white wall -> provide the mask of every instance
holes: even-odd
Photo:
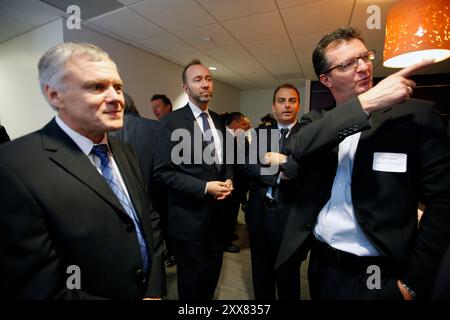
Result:
[[[178,108],[183,106],[187,103],[188,99],[181,86],[181,75],[183,67],[145,51],[82,26],[81,30],[70,30],[64,29],[64,42],[88,42],[96,45],[107,51],[119,68],[119,72],[124,82],[125,90],[132,96],[135,101],[141,116],[153,119],[155,119],[150,106],[150,97],[156,93],[166,94],[172,101],[174,108]],[[239,110],[239,90],[233,88],[216,80],[215,84],[214,97],[211,105],[211,109],[219,113],[225,111]]]
[[[270,89],[260,90],[249,90],[241,91],[240,96],[240,112],[251,119],[253,128],[256,128],[260,122],[260,118],[268,113],[272,113],[272,109],[273,93],[275,88]],[[297,117],[300,118],[304,113],[309,111],[309,106],[310,84],[307,80],[304,87],[296,86],[299,91],[300,95],[300,111]]]
[[[0,44],[0,122],[5,126],[10,137],[13,139],[39,129],[51,119],[56,114],[48,104],[42,94],[39,87],[37,65],[40,58],[49,48],[63,41],[62,20],[58,20],[33,30],[22,35]]]

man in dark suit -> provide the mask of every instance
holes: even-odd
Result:
[[[274,270],[276,260],[283,233],[290,210],[298,190],[297,179],[284,179],[282,174],[279,170],[269,173],[264,171],[262,164],[251,164],[250,160],[243,167],[251,182],[246,220],[249,231],[252,267],[252,275],[254,292],[256,300],[275,300],[277,291],[279,300],[300,300],[300,260],[298,256],[293,257],[278,270]],[[300,95],[296,87],[290,84],[282,84],[274,90],[272,110],[275,115],[277,123],[256,130],[256,141],[251,142],[257,144],[258,154],[266,152],[277,152],[287,155],[286,145],[298,130],[297,115],[300,109]],[[274,140],[277,144],[273,145]]]
[[[450,238],[450,149],[444,133],[442,120],[432,107],[432,103],[409,98],[416,84],[407,78],[412,72],[432,62],[426,61],[408,67],[372,86],[374,52],[367,49],[362,39],[354,29],[343,27],[322,38],[313,54],[314,69],[321,82],[330,89],[338,106],[330,111],[312,111],[300,120],[301,129],[291,142],[289,150],[301,169],[302,184],[288,221],[277,261],[278,266],[282,265],[299,249],[311,248],[309,267],[309,282],[312,299],[409,299],[430,296],[436,272]],[[426,209],[418,227],[417,220],[417,206],[419,201],[425,205]]]
[[[161,257],[162,243],[158,226],[159,219],[148,198],[136,155],[131,147],[107,135],[107,131],[121,129],[123,122],[123,105],[122,82],[115,64],[103,50],[90,44],[63,43],[50,49],[39,61],[39,75],[42,91],[50,105],[58,112],[57,116],[40,130],[25,136],[3,146],[0,152],[0,200],[2,207],[0,218],[0,291],[3,298],[26,299],[132,299],[155,298],[165,295],[165,272]]]
[[[155,150],[155,145],[156,139],[159,133],[159,121],[142,118],[139,114],[134,101],[130,95],[124,92],[125,103],[124,112],[123,128],[112,132],[109,135],[126,142],[131,145],[136,152],[140,162],[144,181],[148,187],[151,194],[156,192],[153,176],[153,162]],[[154,199],[152,199],[152,203],[154,206]]]
[[[156,179],[164,183],[169,193],[169,232],[172,238],[177,264],[178,295],[180,299],[212,299],[220,275],[226,231],[223,227],[226,212],[222,203],[232,193],[232,166],[224,163],[225,153],[225,145],[223,141],[225,134],[225,126],[219,115],[208,109],[212,97],[213,81],[209,70],[196,59],[185,67],[182,74],[183,87],[189,98],[187,105],[166,115],[161,121],[161,134],[158,139],[155,166]]]
[[[160,129],[159,122],[155,120],[140,117],[139,113],[132,98],[129,94],[124,93],[125,100],[124,125],[122,129],[110,133],[110,135],[128,143],[134,148],[140,161],[141,167],[143,174],[143,179],[148,189],[153,207],[159,215],[160,219],[160,224],[162,236],[166,244],[166,248],[163,252],[163,260],[167,260],[167,267],[175,265],[175,259],[171,251],[166,250],[169,247],[169,241],[167,233],[167,193],[163,185],[155,181],[154,176],[154,159],[156,138],[159,134]]]

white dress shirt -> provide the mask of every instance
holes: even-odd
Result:
[[[361,133],[359,132],[348,137],[339,144],[338,159],[338,166],[331,193],[331,197],[319,213],[316,225],[313,232],[316,238],[339,250],[352,253],[359,256],[379,256],[380,254],[368,239],[364,233],[356,220],[352,199],[351,189],[353,166],[355,156]]]

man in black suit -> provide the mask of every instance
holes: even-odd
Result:
[[[163,260],[167,260],[167,267],[175,265],[175,259],[171,251],[166,250],[169,246],[169,241],[167,233],[167,193],[163,185],[155,181],[154,176],[154,159],[156,139],[160,131],[160,126],[158,121],[150,119],[142,118],[139,114],[134,101],[128,93],[124,93],[125,100],[124,125],[122,129],[110,133],[110,135],[128,143],[134,148],[140,161],[141,167],[143,174],[143,179],[148,189],[153,207],[159,215],[162,237],[165,242],[166,249],[163,252]]]
[[[300,260],[298,256],[293,257],[278,270],[274,270],[276,260],[283,233],[290,210],[298,190],[297,179],[284,179],[283,175],[279,170],[275,170],[269,174],[263,170],[263,165],[247,163],[243,167],[251,183],[246,220],[249,231],[252,267],[252,275],[255,300],[275,300],[277,291],[279,300],[300,300]],[[257,144],[259,154],[266,152],[277,152],[287,155],[286,145],[299,129],[297,115],[300,109],[300,95],[296,87],[290,84],[282,84],[274,90],[272,110],[276,116],[277,123],[256,130],[256,141],[251,142]],[[274,140],[280,144],[272,145]]]
[[[312,111],[300,120],[301,129],[291,142],[289,150],[301,169],[302,184],[288,221],[277,262],[279,267],[299,249],[311,248],[309,267],[309,282],[312,299],[410,299],[430,296],[437,270],[450,238],[450,148],[444,132],[442,120],[430,102],[410,99],[415,83],[407,78],[412,72],[432,62],[428,60],[403,69],[372,86],[374,52],[367,49],[362,39],[354,29],[343,27],[322,38],[313,54],[314,67],[319,80],[329,88],[338,106],[330,111]],[[426,208],[418,227],[417,209],[419,200]]]
[[[109,135],[126,142],[132,146],[136,153],[140,162],[144,181],[148,187],[151,195],[156,192],[153,176],[153,162],[155,150],[155,146],[156,138],[159,133],[159,122],[155,120],[147,119],[140,116],[134,101],[130,95],[124,92],[124,98],[125,102],[124,113],[123,128],[112,132]],[[155,207],[154,199],[152,197],[152,203]]]
[[[183,87],[189,98],[187,105],[164,116],[161,122],[162,133],[158,139],[155,166],[156,179],[162,182],[167,187],[169,199],[169,232],[172,238],[177,264],[178,295],[180,299],[213,299],[221,269],[226,230],[223,226],[226,212],[222,200],[230,196],[232,189],[232,166],[225,164],[225,145],[223,141],[225,134],[225,126],[219,115],[209,110],[209,103],[212,97],[213,81],[209,70],[196,59],[185,67],[182,74]]]
[[[2,207],[0,218],[0,291],[3,298],[14,299],[125,299],[156,298],[166,294],[165,273],[161,257],[162,243],[158,226],[159,219],[148,198],[136,155],[131,147],[107,135],[108,131],[120,129],[123,123],[123,105],[122,82],[115,64],[104,50],[90,44],[63,43],[48,50],[39,61],[39,77],[42,91],[50,105],[58,112],[57,116],[40,130],[2,146],[0,153],[0,200]]]

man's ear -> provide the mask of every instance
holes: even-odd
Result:
[[[275,106],[276,105],[272,104],[272,112],[275,113]]]
[[[331,88],[332,86],[332,82],[329,76],[325,74],[321,74],[319,77],[319,81],[325,86],[328,88]]]
[[[59,109],[60,108],[62,104],[60,92],[54,88],[47,84],[44,87],[44,93],[46,98],[50,105],[54,106],[54,107]]]

